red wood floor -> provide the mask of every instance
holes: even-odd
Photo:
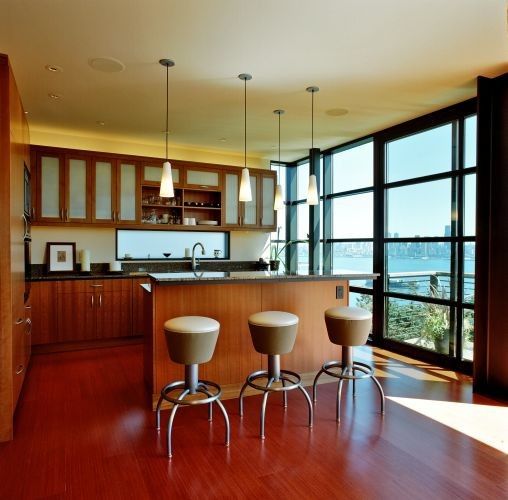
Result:
[[[356,399],[353,404],[350,391],[345,391],[340,426],[334,420],[335,383],[319,386],[314,429],[306,427],[307,409],[301,394],[289,393],[289,407],[284,413],[279,396],[271,396],[268,403],[265,442],[258,439],[259,396],[245,398],[245,418],[239,419],[236,400],[225,401],[232,425],[231,448],[223,447],[224,423],[216,408],[214,422],[209,424],[205,407],[181,408],[175,420],[173,459],[165,457],[165,424],[169,415],[165,412],[160,437],[154,429],[154,417],[142,381],[142,345],[34,356],[16,415],[15,441],[0,445],[0,499],[65,498],[101,499],[198,498],[276,498],[433,499],[472,498],[495,499],[508,497],[508,455],[388,399],[384,418],[378,412],[378,395],[371,381],[358,382]],[[379,377],[387,396],[495,405],[493,401],[472,395],[469,379],[438,369],[429,370],[423,363],[407,364],[404,359],[376,350],[374,354],[379,370]],[[373,352],[368,347],[358,353],[367,363]]]

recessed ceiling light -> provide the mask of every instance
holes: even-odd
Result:
[[[58,94],[54,93],[48,93],[48,96],[53,99],[57,100],[61,98],[62,97]]]
[[[49,64],[45,66],[45,69],[50,72],[56,73],[57,72],[63,72],[63,69],[59,66],[55,65],[51,65]]]
[[[348,110],[343,108],[336,108],[328,110],[325,113],[330,116],[342,116],[348,113]]]
[[[89,66],[95,70],[108,73],[120,72],[125,69],[125,65],[120,61],[114,58],[110,57],[100,57],[96,58],[92,58],[88,60]]]
[[[96,124],[100,126],[104,126],[105,124],[105,122],[100,120],[96,121]]]

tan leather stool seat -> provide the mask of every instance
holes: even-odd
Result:
[[[199,364],[208,362],[212,358],[218,337],[220,326],[219,322],[211,318],[199,316],[184,316],[171,319],[164,323],[165,336],[169,355],[172,361],[178,363],[186,365]]]
[[[285,354],[292,351],[296,338],[299,318],[295,315],[287,312],[277,311],[264,311],[250,315],[248,322],[253,344],[256,351],[262,354],[275,355]]]
[[[372,314],[368,311],[364,309],[355,307],[343,307],[338,307],[330,308],[325,311],[325,319],[329,340],[334,344],[344,346],[357,346],[364,345],[367,341],[372,325]]]

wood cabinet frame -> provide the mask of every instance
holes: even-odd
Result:
[[[257,178],[256,203],[256,222],[248,225],[244,224],[245,208],[243,202],[239,202],[239,220],[234,224],[225,224],[225,207],[227,202],[225,190],[225,173],[234,173],[240,182],[241,169],[237,167],[179,160],[170,160],[173,168],[179,170],[179,182],[174,183],[175,188],[195,192],[203,191],[218,192],[221,200],[220,214],[216,217],[220,225],[214,226],[153,225],[141,223],[142,205],[141,194],[142,186],[159,186],[158,182],[144,180],[144,166],[161,167],[164,160],[157,158],[79,150],[41,146],[31,146],[31,153],[35,166],[32,170],[32,198],[34,202],[33,220],[35,225],[57,225],[66,224],[74,226],[123,227],[159,230],[190,230],[223,231],[228,229],[255,230],[270,231],[275,229],[276,221],[275,216],[273,226],[262,225],[262,181],[265,176],[275,176],[274,171],[259,169],[250,169],[250,174]],[[58,158],[60,163],[60,188],[60,217],[41,217],[41,190],[42,184],[40,172],[42,156],[52,156]],[[87,161],[87,219],[73,219],[68,218],[68,163],[71,158],[83,159]],[[112,210],[111,218],[107,220],[96,220],[95,215],[95,173],[94,164],[97,161],[111,162],[113,168],[112,191]],[[120,207],[121,172],[120,167],[121,163],[136,164],[136,183],[135,220],[120,220]],[[209,186],[187,182],[187,170],[202,170],[217,173],[219,177],[219,186]]]

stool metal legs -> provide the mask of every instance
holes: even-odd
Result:
[[[177,381],[167,384],[161,391],[156,410],[156,428],[160,431],[160,414],[162,402],[165,400],[173,404],[168,422],[167,431],[167,445],[168,457],[172,457],[172,433],[173,423],[178,407],[182,405],[191,406],[203,404],[209,404],[208,417],[211,422],[213,415],[212,404],[215,402],[219,407],[223,415],[225,423],[225,445],[228,446],[230,439],[230,425],[228,416],[225,408],[220,400],[221,392],[220,386],[216,383],[204,380],[199,380],[198,375],[198,365],[185,365],[185,381]],[[206,398],[196,399],[184,399],[189,395],[193,395],[197,393],[205,394]],[[170,393],[177,390],[183,391],[176,397],[170,396]]]
[[[383,390],[378,380],[374,375],[374,369],[367,364],[354,361],[352,355],[354,349],[350,346],[342,346],[342,361],[332,361],[325,363],[316,375],[313,385],[313,402],[317,402],[317,383],[320,376],[324,373],[339,379],[337,390],[336,413],[336,420],[340,423],[341,397],[341,393],[344,380],[352,380],[353,384],[353,397],[356,397],[356,380],[367,378],[371,378],[379,391],[381,402],[381,414],[385,413],[385,398]],[[360,376],[355,372],[361,372]],[[332,369],[338,369],[333,372]]]
[[[240,392],[239,401],[239,413],[242,418],[243,414],[243,397],[245,389],[249,386],[260,391],[264,392],[261,408],[260,421],[260,438],[265,439],[265,422],[266,406],[268,397],[271,392],[283,392],[283,407],[287,408],[287,391],[295,389],[299,389],[303,393],[308,405],[309,413],[308,425],[312,428],[313,422],[313,411],[311,399],[307,392],[302,386],[300,376],[294,372],[280,369],[280,355],[268,355],[268,370],[257,371],[250,374],[247,378]],[[253,382],[258,379],[264,379],[268,379],[267,383],[263,386]],[[281,381],[282,386],[273,387],[272,383]]]

